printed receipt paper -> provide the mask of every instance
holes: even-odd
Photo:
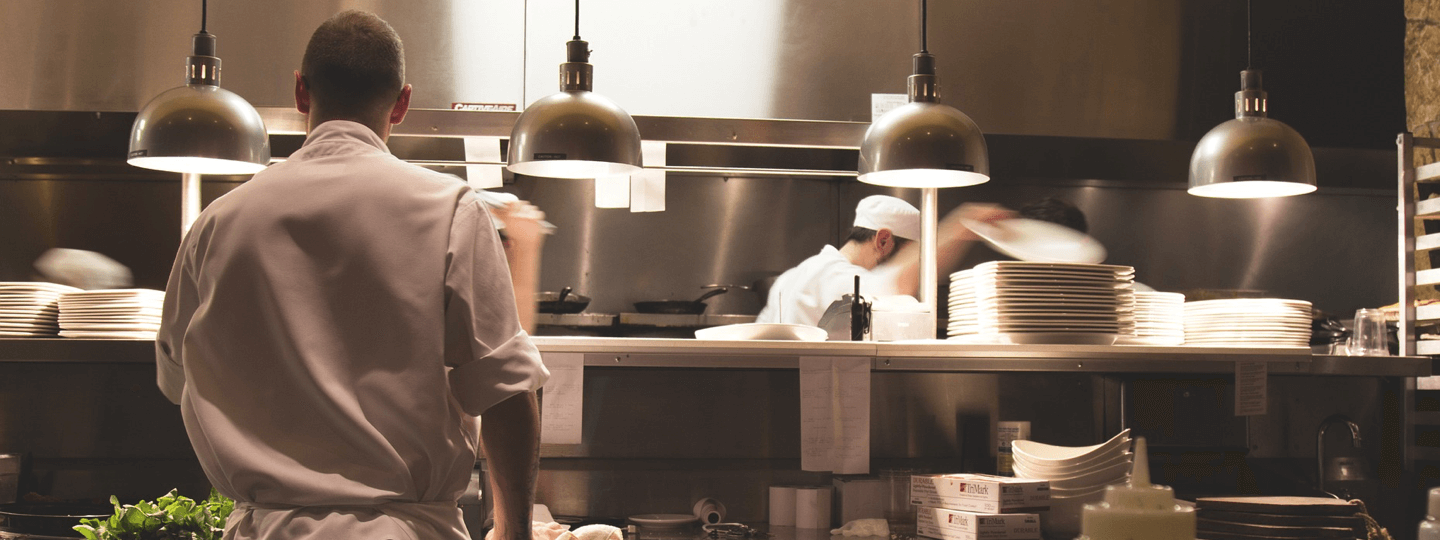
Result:
[[[801,469],[808,471],[829,471],[839,474],[869,474],[870,384],[871,363],[869,358],[835,357],[800,357],[801,445],[802,458]]]
[[[541,401],[541,442],[552,444],[581,444],[581,436],[583,392],[583,353],[545,353],[542,360],[550,372],[550,377],[543,386]]]

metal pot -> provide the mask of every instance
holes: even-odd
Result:
[[[8,533],[29,535],[33,538],[41,535],[49,537],[76,538],[83,537],[72,528],[80,523],[80,519],[106,519],[114,513],[114,507],[107,504],[61,503],[20,503],[0,505],[0,529]]]
[[[539,313],[556,314],[570,314],[582,312],[591,303],[591,298],[577,294],[572,294],[572,287],[565,287],[559,292],[540,292],[535,295],[538,303],[538,309]]]
[[[649,314],[702,314],[708,306],[703,302],[710,298],[727,292],[731,289],[750,289],[746,286],[724,285],[708,285],[702,288],[712,289],[693,301],[685,300],[668,300],[635,302],[635,307],[638,313]]]

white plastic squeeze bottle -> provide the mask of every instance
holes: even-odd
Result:
[[[1427,517],[1419,525],[1417,536],[1417,540],[1440,540],[1440,488],[1433,488],[1429,493]]]
[[[1112,485],[1107,488],[1104,502],[1084,506],[1082,516],[1082,535],[1076,540],[1194,540],[1196,536],[1196,516],[1193,507],[1177,505],[1171,487],[1150,484],[1149,478],[1147,446],[1144,437],[1135,438],[1133,466],[1129,485]]]

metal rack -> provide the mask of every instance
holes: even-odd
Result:
[[[1416,236],[1416,219],[1440,219],[1440,197],[1417,201],[1417,186],[1422,183],[1440,183],[1440,161],[1415,167],[1416,149],[1440,149],[1440,138],[1418,137],[1406,131],[1397,137],[1398,173],[1398,206],[1398,330],[1399,354],[1403,356],[1440,354],[1440,341],[1419,342],[1416,338],[1415,327],[1417,321],[1440,321],[1440,305],[1415,308],[1415,286],[1440,284],[1440,268],[1415,271],[1415,254],[1440,248],[1440,232]]]

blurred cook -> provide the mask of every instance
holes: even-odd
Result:
[[[399,160],[388,151],[386,138],[407,113],[413,88],[404,82],[404,48],[393,28],[374,14],[348,10],[325,21],[312,35],[295,78],[296,108],[307,118],[307,140],[285,161],[270,167],[208,206],[181,243],[170,275],[156,347],[157,382],[165,396],[179,405],[189,439],[212,486],[237,502],[226,524],[224,538],[285,540],[380,539],[470,540],[456,501],[466,488],[482,448],[496,514],[495,540],[530,540],[539,432],[536,392],[549,375],[534,344],[520,325],[506,256],[486,205],[464,181]]]
[[[848,293],[854,293],[854,276],[860,276],[861,295],[869,298],[885,295],[916,295],[919,287],[919,258],[920,212],[906,201],[892,196],[874,195],[863,199],[857,204],[855,221],[848,237],[840,248],[827,245],[820,252],[782,274],[771,287],[766,304],[756,319],[761,323],[793,323],[815,326],[830,304]],[[942,271],[954,265],[977,237],[961,224],[961,218],[987,222],[1010,217],[1012,213],[999,207],[989,205],[965,204],[953,211],[938,224],[937,261]]]

